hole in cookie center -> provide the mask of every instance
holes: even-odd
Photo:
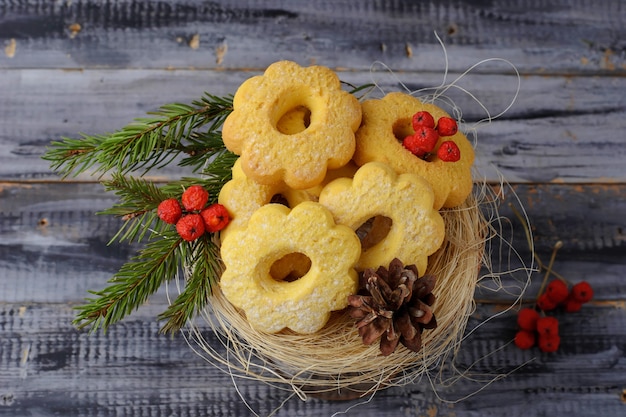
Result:
[[[279,118],[276,127],[279,132],[287,135],[291,135],[299,133],[307,129],[311,122],[311,110],[305,106],[298,106],[292,109],[291,109]]]
[[[356,231],[357,236],[360,238],[363,252],[364,251],[374,246],[386,238],[389,233],[393,223],[392,219],[388,217],[380,215],[372,217],[362,224]]]
[[[280,204],[286,206],[286,207],[291,208],[290,204],[287,198],[282,194],[278,193],[278,194],[273,195],[270,200],[270,203],[275,204]]]
[[[413,135],[415,132],[413,128],[411,119],[407,118],[403,118],[397,120],[392,127],[393,133],[396,139],[401,143],[402,143],[404,139],[408,136]]]
[[[293,282],[303,277],[311,269],[311,261],[309,257],[302,253],[298,252],[294,252],[288,254],[277,260],[270,266],[270,275],[274,280],[282,282]]]

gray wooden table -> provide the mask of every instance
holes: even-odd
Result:
[[[228,416],[269,415],[286,400],[278,416],[322,416],[344,411],[349,416],[626,416],[626,167],[626,3],[620,0],[488,1],[346,1],[138,0],[96,1],[9,0],[0,2],[0,416]],[[556,257],[555,270],[573,282],[589,280],[597,297],[579,313],[561,316],[562,346],[556,354],[514,348],[515,311],[504,311],[515,297],[504,291],[477,290],[477,308],[469,323],[470,329],[493,317],[469,336],[455,359],[462,370],[475,363],[466,377],[450,387],[432,387],[427,379],[381,392],[366,403],[289,399],[283,391],[252,381],[238,380],[238,394],[229,376],[198,357],[181,337],[159,336],[156,318],[168,301],[161,291],[134,315],[106,332],[89,335],[72,327],[73,309],[93,289],[98,289],[133,253],[134,248],[105,245],[120,224],[114,219],[93,214],[116,202],[92,177],[61,181],[40,158],[48,142],[63,136],[112,131],[166,102],[189,102],[207,92],[217,95],[232,93],[242,81],[279,59],[291,59],[303,65],[317,63],[337,69],[343,80],[357,84],[371,81],[371,64],[381,60],[395,75],[379,71],[374,74],[383,89],[418,89],[443,83],[444,54],[435,32],[446,46],[449,82],[480,60],[496,57],[511,61],[521,74],[521,90],[512,108],[490,124],[482,124],[477,135],[477,173],[497,189],[502,174],[508,182],[500,214],[511,217],[515,244],[523,257],[530,258],[521,228],[507,208],[516,194],[531,219],[537,253],[545,261],[558,240],[565,244]],[[503,61],[484,64],[459,81],[495,114],[505,109],[515,92],[518,77]],[[485,117],[483,109],[467,95],[450,90],[469,125]],[[170,168],[159,171],[159,179],[175,179],[184,172]],[[526,297],[534,297],[542,277],[535,273]]]

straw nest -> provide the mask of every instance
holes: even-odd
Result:
[[[446,238],[441,248],[430,257],[428,273],[434,273],[438,279],[434,294],[438,297],[433,307],[439,327],[422,333],[423,347],[419,353],[412,352],[400,345],[393,354],[385,357],[380,354],[378,343],[365,347],[354,326],[354,321],[344,312],[335,312],[324,328],[312,335],[301,335],[286,330],[273,335],[253,330],[243,314],[228,302],[220,292],[213,295],[210,306],[202,315],[214,333],[210,336],[203,334],[198,326],[191,326],[190,337],[198,345],[200,354],[214,364],[220,364],[235,377],[250,378],[293,391],[302,398],[311,395],[326,398],[353,398],[395,385],[403,385],[414,381],[425,373],[435,370],[454,355],[460,344],[469,317],[474,309],[474,293],[483,259],[489,225],[476,198],[471,195],[462,206],[441,211],[446,225]],[[209,340],[215,337],[220,341]]]

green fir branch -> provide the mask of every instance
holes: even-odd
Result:
[[[106,330],[110,326],[141,306],[163,283],[173,278],[182,267],[191,268],[192,273],[182,293],[159,318],[167,321],[161,331],[170,333],[182,328],[189,319],[206,305],[208,298],[219,279],[219,247],[207,233],[194,242],[183,241],[176,232],[174,227],[159,220],[156,211],[159,203],[168,198],[180,198],[185,188],[194,185],[202,185],[210,194],[212,202],[216,201],[222,187],[232,177],[232,167],[238,156],[222,149],[205,168],[203,177],[186,177],[159,187],[151,181],[115,173],[111,180],[103,181],[106,191],[115,193],[121,201],[112,207],[99,213],[121,217],[124,221],[118,232],[110,241],[142,241],[147,237],[152,239],[138,255],[122,267],[110,281],[110,286],[99,292],[92,292],[98,298],[88,298],[85,305],[81,306],[75,322],[80,327],[90,327],[92,331],[101,327]]]
[[[109,281],[110,285],[100,291],[89,291],[97,297],[86,298],[86,304],[76,307],[79,311],[73,323],[80,328],[89,327],[92,332],[100,328],[106,330],[112,324],[121,320],[144,304],[150,296],[156,292],[163,283],[173,278],[177,273],[184,258],[181,254],[180,248],[185,246],[185,241],[177,235],[176,230],[170,229],[150,242],[129,262],[123,265],[117,273]]]
[[[232,168],[237,156],[222,149],[205,168],[203,177],[186,177],[159,187],[151,181],[117,173],[113,174],[112,179],[103,182],[106,191],[116,193],[120,202],[98,214],[120,216],[124,221],[118,232],[110,241],[142,241],[147,238],[151,239],[139,255],[123,266],[109,282],[110,286],[99,292],[92,292],[97,298],[88,298],[85,305],[81,306],[75,322],[80,327],[89,327],[93,331],[101,327],[106,330],[110,326],[141,306],[163,283],[170,280],[184,267],[192,269],[192,273],[182,293],[159,318],[167,321],[161,331],[170,333],[182,328],[189,319],[206,305],[208,298],[219,279],[219,247],[207,233],[194,242],[183,241],[176,232],[174,227],[159,220],[156,211],[159,203],[168,198],[180,198],[185,188],[194,185],[202,185],[210,193],[212,202],[216,201],[222,187],[231,177]]]
[[[64,176],[77,175],[93,168],[94,172],[102,174],[114,170],[122,174],[142,168],[145,173],[152,169],[166,166],[182,153],[192,156],[210,154],[211,145],[201,143],[204,136],[197,136],[197,132],[208,124],[207,132],[217,133],[225,119],[232,110],[232,97],[218,97],[206,94],[205,96],[189,105],[176,103],[162,106],[158,111],[148,113],[149,117],[138,118],[128,125],[117,131],[106,135],[90,135],[82,134],[80,139],[63,138],[59,141],[53,141],[43,158],[51,163],[51,168]],[[195,164],[198,168],[203,162],[203,158],[191,158],[186,164]]]
[[[190,134],[188,138],[188,143],[185,152],[187,156],[180,161],[179,166],[191,166],[194,172],[201,171],[207,162],[227,151],[222,140],[222,132],[216,128],[221,128],[223,120],[213,122],[207,131],[195,131]]]
[[[221,268],[218,244],[208,235],[203,235],[191,251],[192,257],[186,261],[191,271],[183,290],[166,311],[160,315],[159,319],[167,321],[161,329],[161,333],[173,333],[180,329],[200,311],[206,306],[215,286],[219,280]]]
[[[232,177],[232,168],[238,156],[228,151],[224,151],[216,155],[211,162],[203,169],[201,177],[184,177],[176,181],[170,182],[164,185],[160,190],[167,195],[176,195],[176,193],[182,193],[183,190],[192,185],[202,185],[209,193],[210,198],[209,202],[213,203],[217,202],[217,198],[222,188]]]

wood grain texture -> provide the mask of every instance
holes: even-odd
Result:
[[[528,76],[521,79],[521,90],[511,109],[490,123],[475,124],[490,115],[495,116],[505,110],[514,99],[518,81],[516,77],[505,74],[471,74],[454,84],[470,91],[482,106],[471,96],[454,87],[445,93],[462,111],[468,133],[476,131],[477,177],[496,183],[503,176],[512,182],[626,182],[626,170],[623,163],[626,153],[623,137],[614,133],[626,128],[626,77],[582,77]],[[161,105],[173,102],[191,103],[205,92],[221,96],[234,93],[240,83],[257,72],[231,71],[86,70],[82,71],[46,70],[0,70],[0,90],[7,93],[0,105],[0,180],[32,180],[55,179],[46,162],[40,159],[51,140],[59,140],[62,136],[77,137],[78,133],[101,134],[117,129]],[[375,72],[340,72],[341,79],[356,85],[374,82],[385,92],[407,89],[413,91],[439,85],[444,81],[442,73],[400,73],[395,75],[380,69]],[[150,175],[156,178],[177,178],[185,173],[173,165]],[[449,74],[445,82],[453,82],[460,74]],[[505,65],[499,69],[505,73],[509,67]]]
[[[623,416],[626,412],[626,220],[625,118],[626,108],[626,3],[618,0],[427,1],[237,0],[62,0],[0,0],[0,416],[20,417],[77,416],[267,416],[282,405],[276,416],[436,417],[517,416]],[[343,80],[357,85],[374,81],[384,91],[425,89],[444,83],[445,55],[435,33],[441,37],[448,55],[447,84],[480,60],[497,57],[510,61],[521,73],[520,95],[504,116],[478,126],[476,178],[490,181],[492,190],[504,196],[495,211],[485,210],[516,253],[494,239],[490,248],[495,270],[504,272],[497,282],[485,276],[476,290],[477,307],[468,324],[468,334],[454,364],[468,373],[451,387],[433,386],[427,378],[381,392],[365,404],[290,398],[281,390],[244,379],[237,380],[241,398],[228,375],[196,355],[180,335],[170,338],[159,335],[156,317],[167,306],[167,292],[161,289],[135,314],[104,333],[89,335],[72,327],[73,309],[92,289],[99,289],[138,248],[106,243],[120,225],[118,219],[93,215],[116,201],[88,176],[63,183],[40,158],[49,142],[60,137],[110,132],[167,102],[190,102],[206,91],[219,96],[234,92],[241,82],[280,58],[333,67]],[[522,225],[514,216],[508,204],[527,209],[537,254],[546,263],[556,241],[562,241],[553,269],[571,281],[588,280],[596,290],[595,300],[576,314],[560,314],[562,345],[556,355],[514,348],[515,311],[506,310],[526,283],[527,273],[514,269],[532,264]],[[513,69],[502,61],[492,61],[478,67],[454,85],[469,90],[494,115],[507,108],[518,84]],[[473,98],[455,87],[445,91],[462,110],[467,129],[488,115]],[[166,181],[184,174],[176,167],[150,173],[153,180]],[[534,271],[523,298],[528,301],[538,291],[542,273]],[[373,62],[382,61],[394,71],[387,72]],[[499,189],[501,175],[511,184]],[[441,375],[454,377],[446,366]]]
[[[435,37],[436,31],[448,46],[452,68],[458,71],[472,64],[478,59],[496,56],[516,61],[524,73],[565,72],[569,73],[626,72],[624,50],[626,10],[622,2],[609,0],[563,0],[548,2],[525,0],[514,5],[485,0],[463,1],[458,0],[415,2],[409,0],[340,2],[330,0],[253,2],[245,0],[207,2],[199,0],[124,0],[101,2],[97,0],[74,0],[70,2],[50,2],[46,0],[11,0],[0,5],[0,44],[16,39],[16,50],[12,58],[2,57],[1,66],[15,68],[38,68],[42,66],[59,68],[261,68],[286,57],[303,62],[318,62],[333,66],[367,69],[373,61],[382,60],[396,69],[423,71],[439,70],[442,62],[441,48]],[[189,43],[194,36],[199,36],[199,44],[194,50]]]
[[[0,390],[0,414],[15,416],[97,416],[136,415],[164,416],[177,415],[240,416],[252,415],[233,388],[230,376],[196,356],[180,336],[171,339],[158,334],[158,326],[150,319],[158,306],[149,306],[136,314],[134,318],[114,327],[106,335],[78,333],[69,324],[73,312],[66,304],[42,305],[2,304],[0,308],[2,367]],[[563,343],[560,355],[539,355],[533,351],[519,351],[510,342],[514,334],[514,314],[510,313],[491,320],[466,341],[457,357],[456,366],[466,372],[465,378],[450,387],[432,386],[426,378],[413,384],[380,392],[371,402],[359,406],[346,415],[397,416],[504,415],[541,415],[544,411],[554,415],[588,416],[592,409],[609,417],[619,415],[624,406],[620,398],[626,369],[623,352],[626,347],[626,322],[623,308],[599,305],[588,305],[582,321],[573,315],[562,317],[561,328]],[[250,407],[261,415],[269,415],[283,400],[288,402],[274,415],[283,416],[305,415],[312,416],[327,415],[346,410],[360,401],[328,402],[310,398],[305,402],[289,397],[284,391],[244,379],[237,379],[237,386]],[[509,373],[484,391],[456,404],[441,402],[436,396],[453,401],[472,394],[489,381]],[[474,325],[497,312],[492,306],[481,305],[469,325]],[[503,409],[502,398],[508,398]]]

